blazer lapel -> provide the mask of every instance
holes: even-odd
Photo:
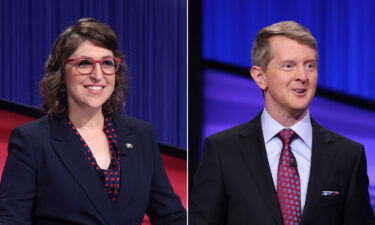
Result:
[[[139,151],[136,135],[133,134],[126,121],[126,119],[122,119],[113,114],[113,119],[116,130],[117,138],[117,146],[120,153],[121,173],[121,182],[120,186],[119,197],[115,205],[122,207],[117,207],[120,213],[127,208],[134,199],[135,194],[140,180],[139,162],[141,162],[140,155],[137,151]]]
[[[267,158],[263,136],[261,126],[261,112],[255,119],[248,123],[248,128],[243,130],[240,134],[240,147],[246,164],[265,202],[276,224],[283,225],[282,215],[280,210],[276,191],[274,186],[270,169],[269,164]]]
[[[118,222],[115,215],[111,209],[113,208],[110,200],[106,194],[95,171],[91,167],[84,155],[82,149],[81,144],[69,126],[66,118],[59,118],[50,120],[50,125],[53,139],[51,142],[57,154],[66,167],[71,173],[71,174],[82,188],[94,206],[98,209],[99,213],[103,216],[107,223],[111,225],[118,224]]]
[[[313,137],[312,150],[311,165],[310,174],[305,205],[301,223],[302,225],[307,224],[319,202],[321,191],[329,173],[336,151],[329,145],[335,141],[333,137],[331,136],[321,127],[312,119],[311,119],[313,130]]]

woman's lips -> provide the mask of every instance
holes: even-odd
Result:
[[[98,94],[102,93],[104,88],[106,87],[102,85],[84,85],[85,88],[91,93]]]

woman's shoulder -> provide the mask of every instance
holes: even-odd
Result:
[[[14,128],[14,130],[28,132],[26,131],[34,132],[38,131],[39,133],[44,128],[48,128],[48,121],[47,117],[41,117],[41,118],[33,120],[34,121],[28,122],[26,123],[18,126]]]
[[[114,114],[116,115],[112,115],[115,125],[124,128],[126,128],[135,133],[140,132],[148,131],[149,132],[153,130],[151,125],[147,122],[136,118],[131,116],[119,114]]]
[[[144,150],[145,149],[152,149],[154,148],[149,148],[150,146],[154,146],[156,142],[156,136],[150,124],[146,122],[136,118],[126,115],[112,115],[113,120],[118,138],[125,138],[126,135],[132,135],[127,137],[129,141],[131,136],[137,139],[133,140],[141,145],[139,146],[145,146]],[[144,152],[149,152],[147,151],[141,151]]]
[[[29,142],[37,142],[46,138],[50,137],[49,126],[48,119],[45,117],[41,117],[43,118],[36,119],[32,121],[18,126],[13,129],[11,133],[9,141],[11,142],[15,141],[19,141],[21,140]]]

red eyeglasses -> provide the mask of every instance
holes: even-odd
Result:
[[[64,62],[67,63],[73,62],[74,67],[76,68],[77,72],[83,75],[91,74],[93,71],[95,67],[96,63],[100,63],[101,68],[102,72],[106,75],[112,75],[118,70],[121,60],[120,58],[110,57],[106,57],[102,59],[96,60],[92,58],[89,58],[86,57],[82,58],[78,58],[68,59]]]

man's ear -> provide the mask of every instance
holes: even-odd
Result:
[[[266,78],[264,73],[262,69],[258,66],[252,66],[250,72],[250,74],[253,79],[258,86],[263,90],[265,90],[267,87]]]

